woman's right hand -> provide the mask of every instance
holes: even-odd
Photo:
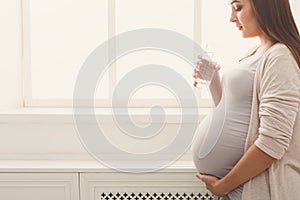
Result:
[[[200,78],[200,79],[211,82],[210,83],[209,87],[215,106],[217,106],[218,105],[221,99],[222,93],[222,88],[219,73],[219,71],[221,67],[216,62],[210,61],[205,59],[198,55],[198,59],[196,67],[194,68],[194,72],[193,77],[195,78],[194,85],[196,88],[198,83],[198,82],[195,80]],[[206,72],[209,71],[209,73]]]
[[[216,75],[215,71],[216,72],[220,70],[220,64],[219,66],[216,62],[210,61],[205,59],[200,56],[198,56],[197,64],[194,69],[194,71],[193,78],[197,79],[201,78],[200,79],[207,81],[212,81],[214,75]]]

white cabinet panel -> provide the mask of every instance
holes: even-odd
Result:
[[[3,200],[60,200],[79,200],[78,181],[78,175],[75,173],[0,173],[0,199]]]
[[[81,192],[81,199],[84,200],[206,200],[213,199],[213,195],[206,190],[204,185],[196,178],[194,172],[177,173],[173,172],[166,172],[162,173],[156,172],[158,173],[135,174],[125,173],[83,173],[80,178]]]

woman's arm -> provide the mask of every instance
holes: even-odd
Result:
[[[271,166],[276,159],[272,158],[261,150],[254,144],[253,144],[243,156],[240,160],[235,166],[226,176],[221,179],[217,179],[217,178],[212,176],[202,175],[198,173],[197,176],[200,179],[206,184],[207,189],[213,193],[218,196],[224,196],[237,187],[242,184],[246,182],[252,178],[256,176]]]
[[[219,71],[216,71],[209,87],[211,94],[215,105],[216,107],[219,103],[221,99],[222,95],[222,88],[220,78]]]
[[[197,79],[198,78],[205,80],[211,80],[209,87],[215,106],[217,106],[219,103],[221,99],[222,95],[222,89],[221,82],[220,78],[219,71],[221,67],[215,62],[210,61],[205,59],[200,56],[198,56],[197,66],[195,68],[193,77]],[[208,77],[210,76],[206,74],[202,74],[203,71],[207,71],[206,70],[209,72],[208,74],[211,74],[212,71],[214,71],[213,76],[212,78]],[[194,86],[198,85],[196,84],[198,83],[194,83]]]

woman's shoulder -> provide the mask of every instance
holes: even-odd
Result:
[[[264,64],[270,64],[276,62],[289,62],[293,65],[297,66],[296,60],[294,58],[291,52],[288,47],[284,44],[280,43],[275,43],[277,44],[272,45],[264,54],[262,58]]]
[[[265,53],[265,57],[269,57],[269,58],[281,56],[292,56],[292,54],[288,47],[285,44],[281,43],[276,43],[270,47]]]
[[[261,69],[265,72],[269,72],[282,73],[282,71],[289,72],[289,74],[300,75],[300,72],[299,67],[291,52],[287,46],[281,43],[276,43],[268,49],[263,57],[263,59]]]

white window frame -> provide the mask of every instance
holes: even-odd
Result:
[[[22,0],[21,6],[22,8],[22,41],[22,49],[23,55],[22,64],[24,71],[24,107],[72,107],[72,99],[39,100],[32,98],[31,75],[31,63],[30,58],[31,54],[30,49],[30,26],[29,19],[30,13],[29,6],[30,0]],[[201,44],[201,1],[197,0],[194,0],[194,38],[193,38],[196,43]],[[116,21],[115,0],[106,0],[108,7],[108,39],[116,35]],[[146,99],[144,100],[136,100],[134,107],[149,107],[150,102],[156,104],[154,103],[158,103],[164,107],[177,107],[179,106],[174,104],[175,100],[165,99]],[[116,68],[114,64],[109,70],[109,87],[110,97],[113,90],[112,89],[116,83]],[[101,99],[99,100],[95,100],[95,107],[110,107],[111,99]],[[210,107],[212,102],[208,99],[202,99],[198,103],[199,107]]]

